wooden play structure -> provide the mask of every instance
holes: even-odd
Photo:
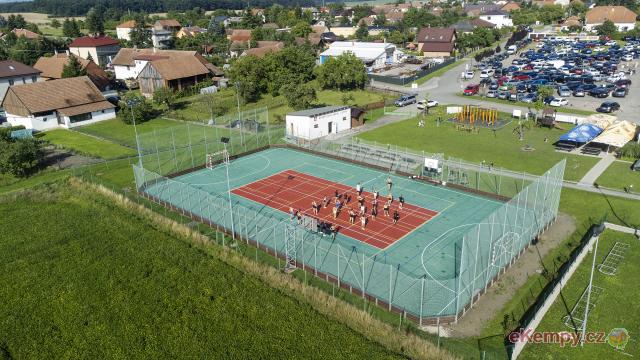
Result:
[[[460,112],[456,114],[455,118],[453,120],[459,124],[471,126],[487,127],[491,128],[499,125],[499,113],[497,109],[484,108],[477,105],[463,105]]]

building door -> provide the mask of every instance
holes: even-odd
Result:
[[[328,134],[331,134],[332,132],[332,128],[333,122],[328,122]]]

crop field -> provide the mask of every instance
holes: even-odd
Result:
[[[296,358],[305,353],[318,358],[401,358],[351,330],[317,313],[308,305],[299,302],[213,257],[203,250],[156,230],[99,195],[77,188],[68,189],[69,183],[60,182],[49,187],[42,186],[28,192],[0,198],[0,209],[2,213],[0,240],[0,336],[1,355],[7,358],[63,358],[71,355],[86,358],[174,358],[186,356],[200,358]],[[24,221],[32,217],[39,221]]]

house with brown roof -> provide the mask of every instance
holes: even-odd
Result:
[[[21,84],[34,83],[42,80],[40,77],[40,71],[32,67],[13,60],[7,60],[5,61],[0,61],[0,100],[4,97],[7,90],[10,86]]]
[[[83,59],[93,60],[98,65],[104,67],[110,64],[113,57],[117,54],[120,49],[119,41],[110,37],[105,35],[99,36],[85,36],[77,38],[69,45],[69,52]]]
[[[136,25],[136,21],[134,20],[130,20],[125,22],[124,22],[116,26],[116,35],[117,39],[120,39],[129,41],[130,39],[130,34],[132,30]]]
[[[568,30],[571,28],[582,28],[582,23],[579,17],[577,16],[572,16],[570,17],[569,17],[559,25],[560,25],[561,30]]]
[[[416,38],[419,51],[423,52],[425,57],[447,57],[451,56],[454,50],[456,38],[456,32],[454,28],[425,27],[420,30]]]
[[[45,130],[61,127],[70,128],[115,118],[115,106],[105,99],[103,95],[88,77],[82,76],[21,85],[14,85],[9,88],[2,102],[2,106],[6,112],[7,121],[13,126],[23,126],[28,129]]]
[[[199,34],[205,33],[208,31],[207,30],[197,26],[192,26],[188,27],[183,27],[177,32],[175,36],[179,39],[185,37],[194,37]]]
[[[263,57],[267,54],[273,52],[278,52],[284,48],[284,43],[277,41],[257,41],[258,47],[248,49],[243,52],[240,56],[247,56],[251,55],[255,56],[259,58]]]
[[[603,24],[605,20],[610,20],[615,24],[619,31],[628,31],[635,28],[637,14],[623,6],[596,6],[589,10],[588,10],[585,16],[585,29],[588,31],[595,31],[595,27]]]
[[[10,31],[15,34],[17,38],[22,37],[24,37],[28,39],[36,39],[41,36],[40,35],[34,32],[27,29],[17,28],[14,29]]]
[[[41,72],[41,76],[45,81],[61,79],[64,68],[64,66],[68,64],[71,56],[75,56],[76,55],[61,54],[57,54],[51,57],[40,57],[33,67]],[[111,89],[111,82],[106,72],[96,64],[93,61],[80,58],[77,59],[85,73],[99,90],[104,91]]]
[[[228,31],[227,35],[227,39],[231,41],[231,42],[242,41],[249,41],[251,38],[251,34],[252,30],[248,29],[232,29]]]
[[[210,63],[195,51],[180,51],[173,50],[169,51],[157,51],[153,53],[134,55],[134,61],[139,61],[145,63],[138,75],[137,80],[142,94],[147,97],[151,97],[156,90],[162,88],[169,88],[173,90],[182,90],[209,79],[214,79],[214,84],[219,85],[223,80],[224,72]]]
[[[509,2],[502,6],[500,10],[507,12],[511,12],[515,10],[519,10],[520,9],[520,5],[517,3],[513,2]]]

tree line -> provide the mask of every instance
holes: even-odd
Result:
[[[151,13],[157,12],[178,11],[185,11],[198,7],[206,10],[221,9],[240,9],[245,7],[247,3],[242,1],[234,0],[140,0],[136,1],[122,0],[112,0],[108,2],[108,7],[124,11],[146,12]],[[46,13],[55,16],[85,16],[90,9],[105,3],[99,0],[35,0],[30,2],[24,2],[0,4],[0,12],[33,12]],[[252,0],[251,7],[262,8],[268,7],[274,4],[280,4],[284,6],[314,6],[316,1],[310,0]]]

